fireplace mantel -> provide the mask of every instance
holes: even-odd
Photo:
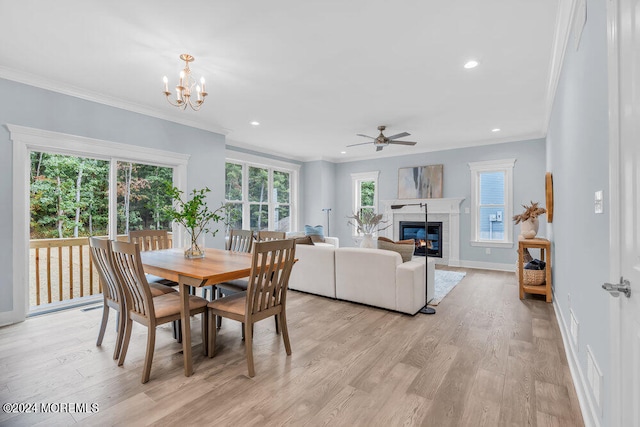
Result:
[[[393,224],[393,226],[381,232],[380,235],[394,240],[398,240],[399,230],[399,220],[407,220],[424,221],[424,209],[418,205],[426,202],[429,215],[446,215],[448,218],[448,237],[447,241],[448,251],[448,265],[453,266],[459,265],[459,247],[460,225],[460,206],[464,198],[441,198],[437,199],[407,199],[385,200],[380,201],[384,214],[384,219]],[[412,206],[407,206],[397,209],[391,209],[391,205],[414,205]]]

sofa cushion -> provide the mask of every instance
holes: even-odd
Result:
[[[378,238],[377,245],[378,249],[393,251],[399,253],[402,258],[402,261],[405,262],[411,261],[415,250],[414,240],[408,240],[408,243],[391,242],[387,241],[388,239]]]
[[[305,236],[303,237],[299,237],[295,238],[296,245],[314,245],[313,240],[312,242],[311,236]]]
[[[328,244],[303,245],[297,246],[295,255],[298,260],[293,267],[289,279],[289,289],[301,291],[329,297],[336,298],[335,281],[335,261],[334,254],[336,246]]]
[[[305,235],[311,237],[311,239],[314,243],[319,242],[325,243],[323,242],[325,241],[323,227],[322,225],[311,226],[309,225],[305,225]]]

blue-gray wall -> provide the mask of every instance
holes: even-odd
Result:
[[[485,254],[485,247],[475,247],[470,245],[470,215],[463,212],[470,207],[471,185],[469,162],[515,158],[514,177],[514,212],[519,213],[521,204],[539,200],[544,206],[545,144],[545,140],[523,141],[449,150],[427,153],[353,162],[340,163],[336,165],[335,182],[335,199],[336,205],[334,225],[342,246],[354,246],[351,231],[347,224],[347,216],[352,214],[352,203],[351,174],[359,172],[379,171],[379,200],[397,199],[398,168],[435,164],[443,164],[443,198],[461,197],[465,198],[461,206],[460,243],[460,258],[462,265],[466,261],[514,266],[516,261],[516,248],[491,248],[491,254]],[[539,235],[545,235],[546,220],[541,216]],[[514,229],[514,241],[516,241],[519,228],[517,225]]]
[[[329,213],[329,231],[332,236],[336,236],[336,196],[336,183],[335,178],[336,164],[326,161],[318,161],[306,162],[301,169],[301,204],[302,208],[300,226],[300,231],[304,230],[304,225],[324,225],[326,234],[327,228],[327,213],[321,210],[328,208],[332,210]]]
[[[0,247],[3,251],[0,257],[0,312],[12,310],[12,295],[14,286],[12,282],[13,266],[13,256],[22,256],[11,251],[13,214],[12,197],[12,144],[6,123],[52,131],[182,153],[191,155],[188,170],[188,190],[207,186],[213,190],[208,199],[211,206],[218,206],[224,199],[224,181],[225,139],[222,135],[166,121],[14,82],[0,79],[0,156]],[[223,247],[223,237],[219,232],[215,239],[207,238],[207,246]]]
[[[553,278],[555,299],[565,323],[569,326],[570,308],[580,323],[578,345],[574,350],[583,373],[587,373],[586,346],[590,346],[604,377],[604,390],[601,399],[605,408],[600,422],[605,425],[610,411],[606,397],[610,395],[610,357],[608,296],[600,287],[609,277],[609,208],[605,205],[604,214],[594,214],[594,191],[604,190],[604,201],[608,200],[607,191],[609,187],[608,124],[606,6],[603,1],[587,0],[588,16],[578,51],[572,38],[567,47],[560,81],[557,90],[547,137],[548,169],[553,172],[555,209],[554,219],[551,228],[553,239]]]

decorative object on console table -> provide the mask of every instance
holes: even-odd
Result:
[[[401,168],[398,171],[398,199],[442,198],[443,174],[443,164],[438,165],[432,165],[419,167]]]
[[[191,198],[185,202],[183,199],[183,192],[176,187],[167,185],[167,193],[173,198],[173,203],[171,207],[165,210],[171,219],[184,227],[189,237],[188,247],[185,250],[184,254],[186,258],[203,258],[205,254],[204,238],[207,233],[211,233],[214,237],[219,229],[209,229],[209,223],[213,221],[215,223],[223,220],[223,216],[226,206],[224,205],[213,211],[209,210],[206,200],[206,196],[211,190],[206,187],[200,190],[194,189],[190,194]]]
[[[373,234],[376,232],[382,231],[391,226],[391,224],[381,227],[381,223],[386,225],[387,221],[382,220],[383,214],[375,214],[372,210],[366,209],[361,209],[359,213],[346,217],[354,221],[349,221],[348,224],[355,227],[358,234],[362,234],[364,237],[360,245],[363,248],[376,248],[376,244],[373,240]]]
[[[539,202],[531,202],[531,206],[523,205],[524,212],[513,217],[515,224],[521,223],[521,231],[520,235],[525,239],[531,239],[535,237],[538,231],[539,223],[538,216],[546,212],[546,209],[538,206]]]
[[[425,213],[425,219],[424,223],[425,235],[426,236],[428,229],[428,208],[427,203],[416,203],[412,204],[407,204],[391,205],[391,209],[399,209],[406,206],[417,206],[424,207]],[[428,257],[425,253],[425,303],[428,303]],[[426,305],[418,312],[425,314],[435,314],[437,310]]]

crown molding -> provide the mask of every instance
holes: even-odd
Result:
[[[553,44],[552,57],[550,63],[548,85],[547,89],[544,123],[545,134],[548,128],[550,121],[557,88],[561,75],[562,68],[566,51],[568,45],[576,8],[578,2],[574,0],[564,1],[559,2],[556,18],[556,26]]]
[[[40,76],[18,71],[4,66],[0,66],[0,78],[32,86],[89,101],[160,119],[191,127],[200,129],[224,135],[226,136],[230,131],[227,129],[198,120],[192,120],[186,117],[177,117],[164,111],[124,100],[100,93],[84,89]]]

